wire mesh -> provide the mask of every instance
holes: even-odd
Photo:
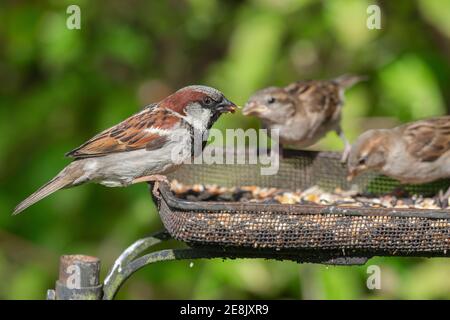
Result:
[[[367,256],[380,255],[449,256],[450,250],[450,211],[446,210],[368,208],[325,206],[270,204],[256,203],[194,202],[178,199],[172,194],[167,185],[161,188],[162,194],[158,201],[161,218],[165,226],[174,238],[185,242],[192,246],[207,246],[241,248],[286,252],[311,250],[327,252],[333,251],[345,256],[362,254]],[[263,187],[272,187],[295,190],[317,185],[326,190],[357,188],[362,193],[369,193],[375,196],[391,192],[400,186],[398,182],[374,173],[363,174],[351,183],[347,182],[345,168],[339,161],[341,155],[334,153],[324,153],[300,151],[285,151],[277,175],[263,176],[260,172],[261,165],[250,164],[230,165],[217,165],[197,164],[187,165],[169,176],[185,184],[215,184],[228,187],[253,185]],[[413,194],[434,195],[441,189],[449,187],[449,180],[421,185],[401,186]]]

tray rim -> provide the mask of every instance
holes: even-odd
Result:
[[[192,211],[199,212],[208,211],[208,214],[222,214],[223,212],[234,213],[257,214],[267,211],[276,214],[307,215],[329,215],[364,216],[382,216],[411,218],[450,219],[450,213],[436,209],[429,210],[425,209],[416,209],[415,211],[405,208],[392,209],[386,208],[374,208],[335,206],[293,204],[295,205],[234,202],[198,201],[192,201],[181,199],[175,196],[167,183],[162,182],[159,187],[160,194],[163,199],[171,210],[184,211]]]

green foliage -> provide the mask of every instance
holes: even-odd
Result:
[[[295,80],[311,78],[331,78],[344,73],[367,74],[371,79],[348,91],[343,118],[344,130],[351,140],[368,127],[387,125],[448,112],[450,98],[449,25],[450,0],[378,1],[382,9],[382,30],[366,29],[366,7],[374,1],[341,0],[337,1],[291,0],[211,1],[204,0],[109,2],[79,1],[82,19],[81,30],[67,30],[66,25],[66,7],[74,1],[48,1],[36,2],[1,1],[0,7],[0,251],[0,298],[42,299],[57,277],[58,257],[63,254],[81,253],[99,256],[103,262],[103,275],[121,251],[136,239],[160,228],[161,223],[144,184],[124,189],[112,189],[91,185],[58,192],[17,217],[9,216],[15,204],[52,177],[69,162],[62,155],[99,131],[116,123],[140,108],[185,85],[199,83],[216,86],[236,103],[243,104],[253,91],[268,85],[284,85]],[[335,299],[450,298],[449,263],[446,259],[377,259],[370,261],[382,268],[382,290],[376,291],[366,290],[366,267],[326,267],[265,260],[196,261],[191,269],[188,262],[166,262],[144,269],[131,279],[120,292],[119,298],[330,298]],[[258,120],[238,115],[223,117],[217,124],[218,128],[258,127]],[[331,133],[316,148],[340,150],[343,146],[335,134]]]

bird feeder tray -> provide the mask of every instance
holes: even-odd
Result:
[[[307,257],[335,257],[412,256],[450,256],[450,210],[444,209],[349,207],[342,205],[323,205],[217,201],[191,201],[177,197],[166,183],[161,183],[159,196],[155,197],[163,224],[172,237],[193,247],[235,252],[256,252],[263,257],[265,252],[275,257],[301,260]],[[415,195],[432,196],[449,186],[448,180],[428,184],[403,186],[391,179],[374,173],[364,173],[349,183],[346,179],[346,170],[338,153],[284,150],[277,175],[261,175],[261,164],[187,164],[168,177],[187,185],[198,184],[214,184],[226,187],[253,186],[279,188],[291,190],[303,190],[312,186],[318,186],[324,190],[348,190],[357,188],[358,192],[376,197],[401,189]]]

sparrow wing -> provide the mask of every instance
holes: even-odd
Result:
[[[442,156],[442,155],[450,150],[450,116],[445,116],[436,118],[419,121],[412,124],[408,124],[404,126],[404,138],[407,143],[407,150],[410,154],[424,162],[433,162]]]
[[[301,104],[304,108],[313,113],[323,113],[326,119],[332,117],[341,106],[342,105],[343,91],[348,88],[361,81],[367,80],[367,77],[346,74],[329,81],[312,80],[308,81],[299,81],[288,86],[284,89],[289,93],[297,96],[301,102]]]
[[[348,74],[344,74],[332,80],[334,83],[338,84],[341,89],[347,89],[358,83],[362,81],[366,81],[369,79],[368,76],[364,76]]]
[[[298,107],[303,109],[307,113],[320,115],[324,123],[332,119],[339,110],[342,103],[340,95],[340,88],[338,84],[331,81],[302,81],[291,84],[284,89],[298,98]]]
[[[108,154],[143,149],[152,150],[160,148],[168,141],[168,130],[172,128],[181,120],[166,109],[151,106],[130,117],[117,125],[106,130],[97,135],[79,147],[66,154],[66,156],[76,158],[83,158],[103,156]]]

